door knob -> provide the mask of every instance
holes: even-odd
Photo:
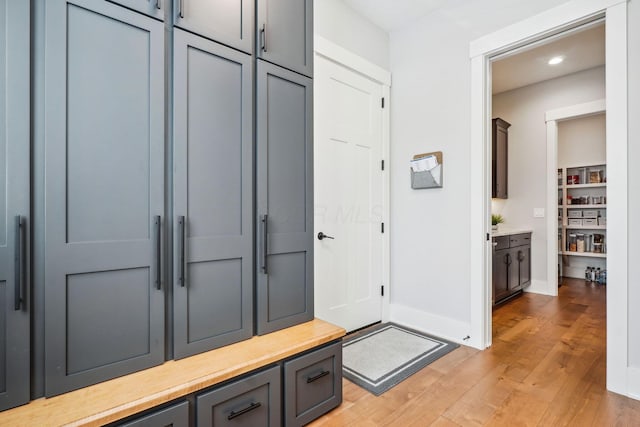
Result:
[[[334,237],[327,235],[322,232],[319,232],[317,236],[318,240],[322,240],[326,238],[330,239],[334,239]]]

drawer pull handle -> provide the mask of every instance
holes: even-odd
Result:
[[[228,420],[231,420],[258,408],[262,406],[260,402],[255,402],[253,403],[252,403],[247,407],[236,412],[237,411],[233,411],[227,416]]]
[[[324,371],[312,377],[308,377],[306,381],[307,383],[311,383],[321,378],[330,374],[330,372],[328,371]]]

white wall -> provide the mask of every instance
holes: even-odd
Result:
[[[470,228],[470,162],[479,160],[470,158],[470,75],[469,43],[478,37],[562,3],[558,0],[542,0],[534,2],[523,0],[487,0],[480,2],[447,2],[441,10],[426,16],[410,26],[391,33],[391,68],[393,79],[391,110],[391,257],[391,319],[458,341],[470,334],[470,252],[469,248]],[[410,190],[408,162],[415,153],[443,150],[444,176],[442,189]]]
[[[581,165],[591,165],[606,162],[606,114],[602,113],[596,115],[584,117],[558,122],[558,167],[563,167]]]
[[[535,292],[547,289],[547,235],[546,218],[533,218],[533,208],[544,208],[546,204],[547,169],[546,160],[546,131],[545,112],[582,103],[605,98],[605,67],[599,67],[498,94],[493,97],[493,117],[499,117],[510,123],[508,154],[509,158],[508,183],[509,198],[493,205],[499,206],[498,211],[505,219],[505,225],[511,228],[529,228],[533,229],[532,240],[532,285],[529,290]],[[604,145],[601,138],[600,150],[600,161],[604,159]],[[559,141],[559,151],[570,146]],[[553,211],[544,214],[557,215]],[[604,128],[599,135],[604,136]]]
[[[629,241],[628,249],[629,263],[629,356],[631,366],[640,369],[640,309],[640,279],[637,270],[637,263],[640,258],[640,224],[637,218],[640,211],[640,192],[638,188],[640,184],[640,150],[640,36],[640,0],[631,0],[628,4],[628,71],[629,79],[628,83],[629,93],[628,105],[629,119],[628,129],[629,135],[628,155],[629,159],[628,177],[629,183],[628,205],[629,221],[628,229]]]
[[[389,35],[384,31],[365,18],[358,14],[341,0],[315,0],[314,5],[314,33],[321,36],[387,70],[389,69]]]

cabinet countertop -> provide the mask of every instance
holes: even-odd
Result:
[[[527,233],[532,233],[532,229],[528,228],[515,228],[499,227],[499,229],[498,230],[494,230],[490,233],[492,237],[497,237],[511,235]]]
[[[0,412],[0,424],[16,426],[97,426],[118,420],[168,402],[287,358],[342,337],[345,333],[344,329],[318,319],[262,336],[255,336],[251,339],[177,361],[172,360],[158,366],[50,398],[40,398],[20,407]]]

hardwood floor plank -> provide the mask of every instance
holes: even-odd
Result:
[[[483,352],[463,346],[433,363],[382,395],[377,397],[344,380],[344,404],[310,425],[316,426],[377,426],[510,426],[640,426],[640,402],[606,391],[606,288],[575,279],[565,279],[557,298],[526,293],[493,311],[493,346]]]

